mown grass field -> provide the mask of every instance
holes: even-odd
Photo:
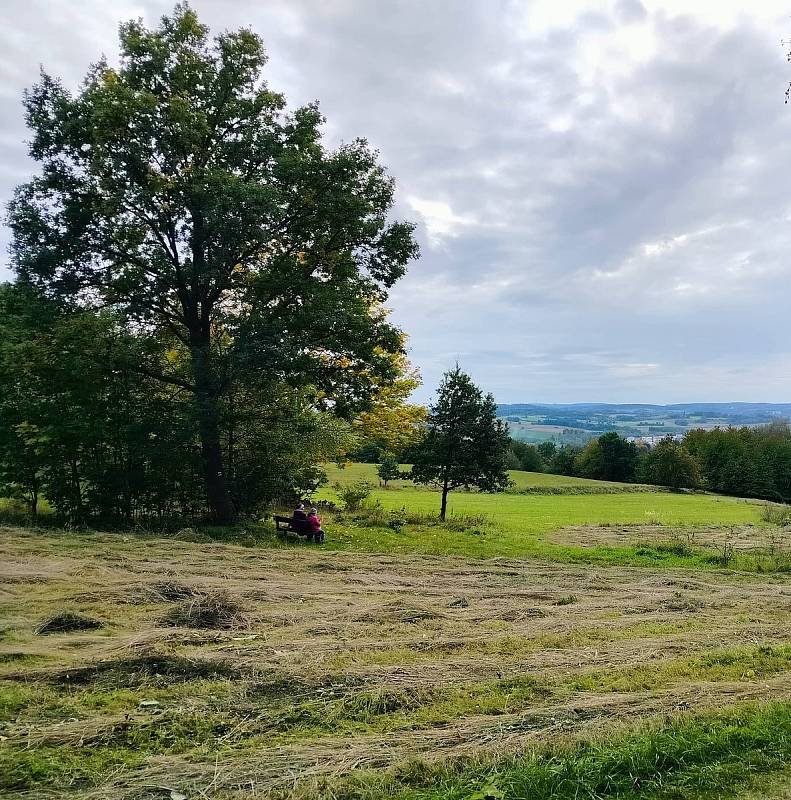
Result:
[[[453,494],[448,523],[437,522],[438,494],[403,481],[375,491],[360,510],[322,511],[329,541],[322,548],[275,536],[270,522],[249,523],[230,532],[204,527],[167,535],[0,527],[0,797],[84,800],[151,800],[183,797],[219,800],[523,800],[686,798],[788,799],[791,795],[791,547],[788,531],[762,522],[762,504],[701,494],[678,494],[515,472],[518,491],[563,488],[564,494]],[[352,465],[331,475],[332,481],[376,480],[373,466]],[[81,615],[83,629],[41,630],[64,612]]]
[[[791,755],[791,586],[778,577],[662,568],[595,567],[500,558],[481,561],[449,556],[348,553],[310,548],[271,549],[104,534],[67,534],[7,528],[0,530],[0,794],[5,797],[146,800],[176,796],[230,800],[249,798],[455,800],[490,798],[787,798],[788,777],[783,770]],[[96,629],[36,634],[41,623],[67,609],[101,624]]]

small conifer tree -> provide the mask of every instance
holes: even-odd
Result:
[[[426,435],[415,451],[412,479],[416,483],[437,485],[442,491],[440,519],[445,520],[448,492],[459,487],[474,487],[487,492],[503,491],[508,485],[507,460],[509,436],[507,423],[497,418],[495,401],[491,394],[484,395],[481,389],[457,366],[445,374],[439,387],[436,400],[429,412]]]

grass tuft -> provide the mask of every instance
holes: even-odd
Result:
[[[63,611],[49,618],[38,625],[34,633],[40,635],[45,635],[49,634],[90,630],[94,630],[103,627],[103,624],[99,621],[81,614],[69,611]]]
[[[148,654],[135,657],[107,660],[50,674],[46,678],[49,682],[66,685],[98,684],[115,688],[124,688],[159,682],[167,684],[177,681],[187,681],[206,678],[231,677],[237,672],[230,664],[217,660],[192,659],[170,654]]]
[[[188,600],[194,598],[198,593],[194,588],[175,581],[159,581],[143,587],[141,591],[141,598],[148,602],[176,602]]]
[[[572,595],[563,596],[559,598],[555,601],[553,603],[554,606],[561,606],[570,605],[576,603],[578,599],[576,595],[570,594]]]
[[[163,624],[171,626],[204,629],[228,629],[236,627],[242,622],[242,606],[225,591],[216,591],[203,594],[196,594],[191,600],[176,607],[164,617]]]

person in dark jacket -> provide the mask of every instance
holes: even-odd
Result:
[[[310,527],[304,504],[300,502],[295,510],[293,511],[291,525],[294,531],[300,534],[305,534],[310,531]]]

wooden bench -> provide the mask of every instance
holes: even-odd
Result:
[[[301,538],[305,538],[309,541],[313,541],[314,537],[313,532],[308,530],[298,530],[293,527],[293,518],[279,515],[273,515],[276,527],[276,531],[279,535],[286,536],[291,532]],[[317,539],[318,543],[324,543],[323,531],[318,535],[322,538]]]
[[[305,532],[301,531],[297,531],[292,525],[292,517],[288,517],[277,515],[273,515],[276,527],[276,531],[279,533],[284,533],[291,532],[299,534]]]

